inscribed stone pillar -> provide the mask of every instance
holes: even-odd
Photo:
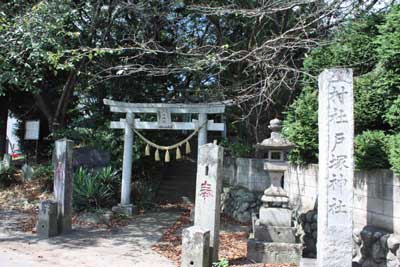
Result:
[[[70,140],[64,139],[55,141],[55,152],[53,157],[54,171],[54,192],[55,200],[58,205],[57,214],[58,234],[64,234],[70,232],[72,229],[72,202],[73,180],[72,158],[73,142]]]
[[[329,69],[321,73],[319,77],[319,111],[318,115],[319,127],[319,163],[318,220],[317,263],[319,267],[350,267],[352,263],[352,212],[353,190],[353,138],[354,132],[353,109],[353,77],[351,69]]]
[[[209,263],[210,261],[209,257],[210,249],[210,231],[201,227],[196,226],[192,226],[183,230],[182,235],[182,246],[181,267],[209,267]]]
[[[209,143],[211,144],[206,144],[200,147],[198,161],[196,185],[195,214],[195,218],[194,225],[210,230],[210,263],[218,260],[219,229],[220,223],[220,198],[222,182],[223,152],[223,148],[217,145]]]

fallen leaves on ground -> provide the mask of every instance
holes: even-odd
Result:
[[[190,225],[190,210],[185,210],[173,225],[164,232],[159,243],[155,244],[152,249],[162,255],[176,262],[180,265],[181,245],[182,241],[181,234],[181,230],[186,226]]]
[[[37,214],[37,210],[38,204],[40,200],[49,199],[51,195],[50,193],[43,193],[41,189],[40,183],[37,181],[31,181],[22,183],[10,186],[11,187],[0,190],[0,210],[7,211],[13,211],[23,215],[22,216],[18,216],[13,227],[15,230],[27,232],[30,231],[35,232],[35,227]]]
[[[289,264],[255,264],[250,262],[246,259],[248,232],[220,232],[219,257],[222,258],[228,259],[230,266],[253,267],[294,267],[297,265]],[[186,209],[173,225],[165,231],[159,243],[155,244],[152,248],[153,250],[162,255],[177,263],[177,266],[180,266],[182,243],[182,237],[181,237],[183,228],[189,227],[190,223],[190,209]],[[240,223],[227,216],[223,215],[221,217],[221,224],[249,225],[245,223]]]
[[[36,181],[30,181],[32,182],[27,182],[20,184],[14,185],[8,188],[0,190],[0,208],[6,210],[16,210],[25,211],[30,210],[36,208],[40,200],[47,199],[52,195],[50,193],[42,192],[41,189],[40,183]]]

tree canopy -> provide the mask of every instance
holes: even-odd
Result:
[[[20,119],[41,118],[45,123],[44,136],[57,136],[57,133],[79,128],[97,129],[103,127],[111,117],[102,104],[102,99],[107,98],[135,102],[203,102],[228,99],[234,100],[237,106],[228,113],[228,121],[237,123],[231,128],[241,141],[251,143],[258,142],[266,135],[268,120],[280,114],[300,91],[302,79],[311,80],[319,63],[308,60],[303,64],[303,60],[311,54],[316,58],[318,53],[313,48],[320,47],[351,18],[358,18],[376,11],[378,7],[384,10],[393,3],[377,5],[377,1],[325,1],[321,0],[311,1],[292,0],[288,1],[191,1],[187,0],[149,1],[136,0],[82,1],[71,0],[37,1],[10,0],[1,2],[0,25],[0,87],[1,115],[0,122],[4,122],[8,108]],[[372,28],[372,20],[359,28],[346,27],[354,32],[339,33],[349,39],[342,40],[345,46],[339,49],[327,49],[339,60],[350,62],[358,60],[360,72],[367,72],[375,65],[376,57],[391,59],[396,56],[383,51],[374,56],[368,52],[396,40],[396,36],[371,43],[369,33],[361,33],[364,28]],[[392,122],[397,110],[395,106],[387,116],[387,123]],[[356,48],[368,42],[368,47]],[[387,25],[387,32],[394,26]]]
[[[361,168],[381,168],[388,167],[388,155],[390,148],[385,140],[392,135],[399,134],[398,125],[400,121],[399,112],[400,74],[398,66],[399,49],[399,21],[400,9],[397,4],[388,11],[365,15],[354,19],[344,25],[332,36],[332,40],[325,45],[312,50],[304,62],[304,70],[315,75],[319,74],[324,68],[335,67],[353,67],[355,78],[354,84],[355,102],[355,119],[356,145],[355,150],[357,166]],[[297,163],[317,162],[318,156],[317,86],[314,80],[306,77],[303,82],[304,88],[303,92],[295,101],[288,110],[285,123],[285,133],[297,146],[290,158]],[[380,160],[371,160],[373,158]]]

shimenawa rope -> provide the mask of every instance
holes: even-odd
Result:
[[[186,154],[192,153],[191,152],[191,150],[189,141],[197,134],[200,129],[206,125],[207,121],[201,125],[197,128],[188,137],[181,141],[173,145],[167,146],[161,146],[157,144],[156,144],[145,137],[138,131],[133,127],[131,127],[133,131],[137,135],[146,143],[145,153],[146,157],[150,155],[150,147],[154,147],[156,149],[155,154],[155,160],[158,161],[160,160],[160,156],[159,151],[160,150],[166,151],[165,156],[165,162],[169,162],[170,161],[170,157],[169,150],[176,149],[176,159],[180,159],[181,157],[181,152],[179,147],[183,145],[184,144],[186,144],[185,150]]]

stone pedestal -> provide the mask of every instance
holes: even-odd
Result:
[[[253,236],[248,240],[247,249],[247,258],[256,262],[279,264],[285,263],[286,264],[292,263],[299,264],[302,253],[302,245],[297,243],[296,244],[295,228],[290,226],[290,216],[288,221],[285,221],[278,217],[271,217],[267,220],[271,222],[275,219],[277,219],[277,223],[281,226],[266,225],[261,221],[266,221],[267,218],[259,219],[256,220],[253,227]],[[279,212],[275,214],[279,216]]]
[[[291,225],[291,210],[286,208],[270,207],[266,207],[264,206],[260,208],[260,220],[259,218],[260,223],[265,225],[279,227],[290,227]]]
[[[38,222],[36,227],[37,233],[39,237],[50,238],[48,237],[56,236],[58,233],[57,222],[57,203],[53,201],[49,200],[44,200],[46,201],[41,201],[39,207]]]
[[[255,240],[269,242],[292,243],[296,243],[295,231],[295,227],[281,227],[267,226],[263,224],[261,224],[259,220],[256,220],[255,224],[254,225],[254,234]]]
[[[256,262],[270,263],[279,264],[288,264],[293,263],[299,265],[301,259],[302,251],[302,245],[293,243],[280,243],[260,241],[250,238],[247,244],[247,258],[252,260]]]
[[[112,207],[112,211],[115,213],[125,215],[130,216],[137,213],[137,208],[133,204],[121,205],[123,204],[119,204],[116,206]]]

